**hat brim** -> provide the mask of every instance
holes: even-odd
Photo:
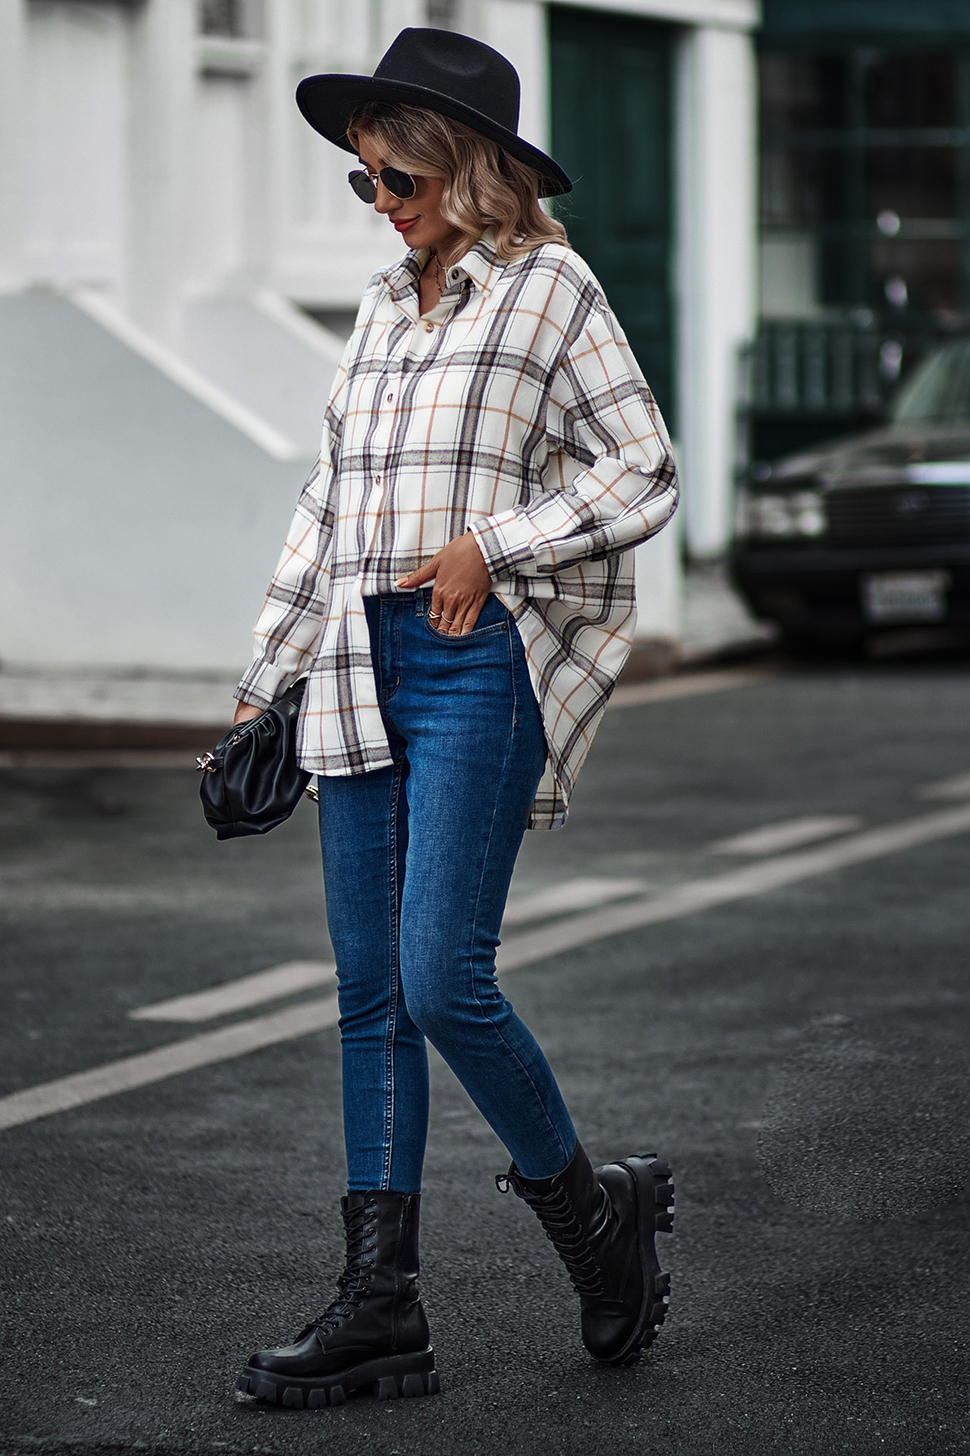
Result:
[[[499,144],[511,155],[539,173],[539,197],[562,195],[572,190],[572,181],[551,157],[473,108],[439,92],[413,84],[376,77],[341,74],[324,74],[304,78],[297,87],[296,98],[300,113],[314,129],[334,144],[355,155],[356,151],[346,134],[351,115],[358,106],[370,101],[398,102],[426,108],[462,122]]]

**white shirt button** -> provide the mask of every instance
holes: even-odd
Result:
[[[458,270],[452,270],[451,277],[453,281],[457,280],[459,276]]]
[[[381,477],[379,474],[375,476],[375,484],[380,485],[381,481]]]
[[[394,397],[392,393],[387,393],[386,399],[388,403],[392,402]]]
[[[428,332],[432,332],[434,329],[434,324],[428,321],[425,325],[425,330]]]

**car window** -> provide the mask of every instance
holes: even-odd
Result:
[[[970,339],[952,343],[924,361],[898,393],[892,406],[891,415],[895,423],[931,422],[970,423]]]

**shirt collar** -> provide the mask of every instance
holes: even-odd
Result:
[[[490,291],[502,266],[495,249],[495,228],[489,227],[461,258],[450,264],[447,270],[447,285],[459,284],[466,277],[485,295]],[[391,298],[401,300],[416,282],[428,259],[429,249],[411,249],[404,257],[383,273]]]
[[[487,295],[493,285],[502,266],[495,249],[495,228],[489,227],[461,258],[449,266],[447,271],[449,282],[453,281],[451,276],[457,271],[460,281],[462,276],[469,278],[479,291]]]

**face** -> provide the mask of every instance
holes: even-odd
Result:
[[[402,200],[389,193],[377,176],[382,167],[390,164],[362,139],[357,153],[363,166],[368,169],[377,189],[377,197],[374,206],[377,212],[386,215],[410,248],[432,248],[444,255],[461,241],[461,234],[441,217],[440,205],[444,184],[442,179],[414,175],[416,189],[413,196]]]

